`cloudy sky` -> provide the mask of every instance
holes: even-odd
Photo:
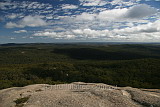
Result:
[[[36,42],[97,42],[160,42],[160,0],[22,0],[0,0],[0,43],[19,42],[17,43]]]

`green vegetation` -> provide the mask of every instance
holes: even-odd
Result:
[[[24,103],[27,102],[30,96],[28,96],[26,97],[20,98],[14,101],[16,103],[16,107],[23,107]]]
[[[142,44],[136,45],[138,44],[127,45],[123,44],[119,45],[95,44],[34,44],[24,44],[22,45],[0,46],[0,89],[16,86],[23,86],[31,84],[44,83],[50,84],[67,83],[78,81],[87,82],[94,82],[99,83],[99,82],[113,85],[124,86],[129,86],[141,88],[160,88],[160,44]]]

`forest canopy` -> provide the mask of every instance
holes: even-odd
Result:
[[[23,86],[27,85],[32,84],[44,83],[49,84],[68,83],[78,81],[86,82],[103,83],[112,85],[123,86],[128,86],[142,88],[160,88],[160,44],[8,44],[0,46],[0,89],[12,87]]]

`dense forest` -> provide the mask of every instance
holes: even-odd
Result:
[[[87,82],[104,83],[112,85],[123,86],[128,86],[142,88],[160,88],[160,44],[4,44],[0,46],[0,89],[18,86],[23,86],[31,84],[44,83],[49,84],[68,83],[78,81]]]

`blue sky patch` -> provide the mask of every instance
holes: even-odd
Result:
[[[0,43],[4,43],[13,42],[17,43],[42,42],[46,43],[51,42],[113,42],[160,42],[160,0],[22,0],[0,0]]]

